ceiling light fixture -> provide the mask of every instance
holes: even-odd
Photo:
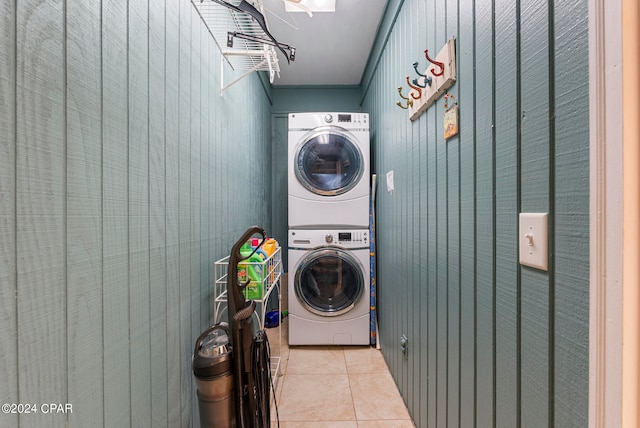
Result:
[[[336,0],[286,0],[285,3],[285,10],[288,12],[305,12],[305,8],[306,8],[312,12],[335,12],[335,6]],[[303,8],[299,7],[299,5],[306,7]]]

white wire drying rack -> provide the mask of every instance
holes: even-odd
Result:
[[[227,63],[235,70],[244,71],[244,73],[227,84],[224,83],[224,61],[221,62],[221,93],[228,88],[250,74],[255,71],[268,71],[271,84],[280,71],[279,61],[277,55],[276,47],[257,41],[266,38],[265,32],[252,16],[246,13],[239,12],[210,0],[191,0],[193,4],[215,41]],[[263,16],[265,15],[262,0],[248,0]],[[239,33],[257,39],[233,38],[232,33]],[[237,7],[243,0],[226,0],[227,4]]]

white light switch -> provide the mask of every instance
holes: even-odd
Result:
[[[543,270],[548,270],[548,217],[547,213],[519,213],[519,258],[520,264]]]

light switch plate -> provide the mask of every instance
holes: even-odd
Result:
[[[548,270],[548,213],[519,213],[519,258],[520,264],[543,270]]]

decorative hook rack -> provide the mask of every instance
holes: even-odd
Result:
[[[436,61],[430,58],[428,54],[428,48],[424,51],[426,59],[431,63],[439,67],[441,71],[437,72],[436,73],[435,68],[431,68],[431,73],[435,76],[441,76],[443,75],[445,70],[445,66],[443,62]]]
[[[415,100],[416,100],[420,99],[422,95],[422,91],[420,87],[416,86],[411,83],[410,82],[410,77],[408,76],[406,76],[406,81],[408,85],[411,89],[416,91],[418,95],[417,96],[412,92],[411,91],[409,95]]]
[[[403,99],[406,100],[406,106],[404,105],[399,101],[395,104],[399,107],[403,109],[409,109],[409,107],[413,106],[413,100],[410,98],[403,96],[402,92],[402,88],[401,86],[397,88],[399,96]]]
[[[419,76],[423,78],[425,83],[421,84],[418,83],[418,79],[417,78],[413,79],[413,84],[421,88],[425,88],[432,85],[432,77],[430,76],[425,75],[419,72],[417,68],[419,63],[414,61],[413,66],[413,67],[415,71]]]
[[[399,107],[409,110],[409,116],[410,120],[415,120],[450,88],[456,82],[456,63],[455,38],[451,37],[445,44],[439,52],[435,59],[429,57],[428,50],[425,50],[425,57],[430,61],[427,65],[427,69],[422,72],[418,71],[418,62],[413,63],[413,67],[419,78],[413,80],[412,85],[408,76],[406,77],[407,83],[414,92],[410,92],[409,98],[403,96],[400,92],[402,88],[399,88],[400,95],[403,99],[407,100],[406,104],[397,103]]]

